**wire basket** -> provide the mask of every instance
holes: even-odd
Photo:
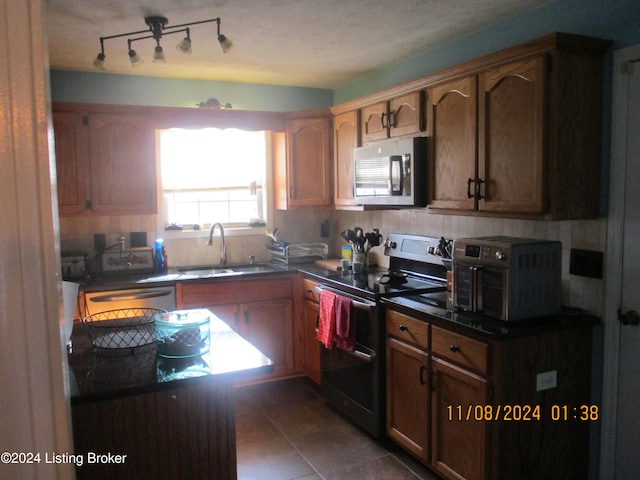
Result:
[[[154,314],[168,313],[166,310],[154,308],[133,308],[113,310],[89,315],[83,318],[83,323],[87,328],[88,334],[95,352],[105,351],[131,349],[148,345],[154,344],[156,340],[154,322]]]

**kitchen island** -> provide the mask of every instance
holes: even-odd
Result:
[[[108,355],[94,353],[84,326],[77,323],[72,336],[73,351],[69,356],[72,389],[71,400],[75,453],[72,458],[78,479],[110,479],[114,478],[157,479],[235,479],[237,475],[235,441],[235,406],[234,381],[239,378],[267,373],[273,370],[273,362],[235,332],[225,323],[212,314],[210,325],[210,351],[203,356],[180,359],[168,359],[157,356],[154,344]]]

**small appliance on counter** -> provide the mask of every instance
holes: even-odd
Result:
[[[73,252],[61,252],[61,258],[62,276],[63,280],[74,280],[81,279],[86,275],[87,271],[88,256],[87,256],[86,252],[77,251]]]
[[[559,314],[561,310],[561,282],[562,244],[558,241],[552,241],[501,236],[455,239],[453,252],[454,296],[454,304],[457,309],[476,313],[504,321],[514,321]]]
[[[105,251],[101,254],[101,258],[102,272],[111,274],[124,273],[142,273],[154,271],[154,252],[152,247],[134,247],[136,248],[118,249],[112,249]]]

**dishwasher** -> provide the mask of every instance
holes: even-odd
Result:
[[[156,308],[168,311],[176,310],[175,290],[175,286],[119,290],[113,290],[93,292],[85,292],[85,316],[113,310],[143,308]]]

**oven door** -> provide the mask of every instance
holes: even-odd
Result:
[[[373,436],[378,437],[383,433],[384,415],[383,405],[384,373],[384,360],[381,356],[384,351],[380,343],[384,338],[380,329],[383,322],[380,317],[380,309],[374,301],[353,296],[323,285],[318,290],[327,289],[335,293],[349,298],[353,301],[351,315],[355,325],[355,350],[351,352],[336,347],[328,349],[323,346],[321,350],[321,390],[328,403],[340,411]]]

